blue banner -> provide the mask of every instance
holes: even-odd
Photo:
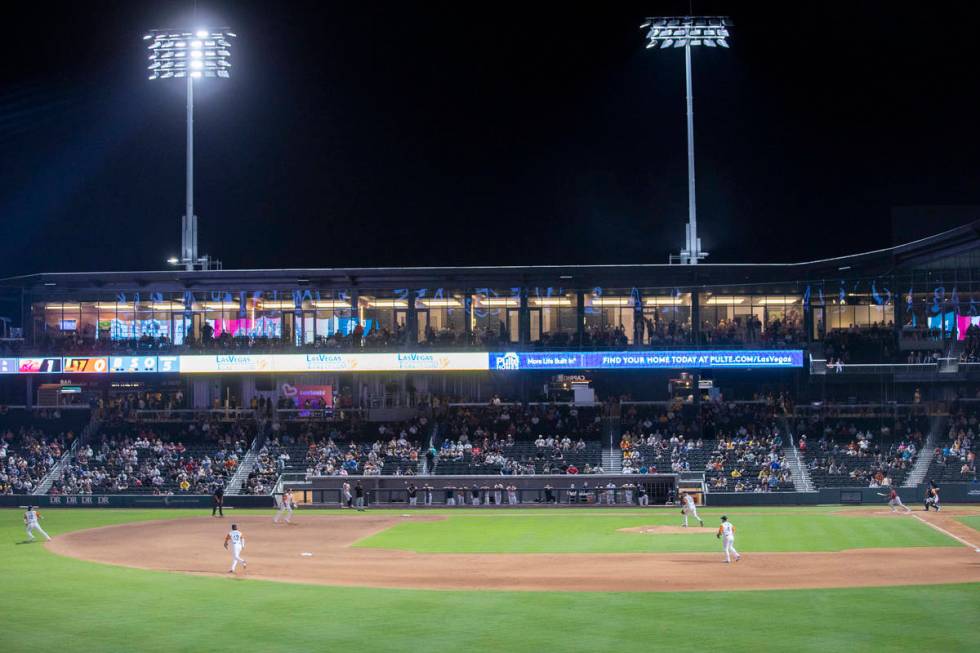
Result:
[[[496,370],[624,369],[729,369],[752,368],[799,368],[803,366],[803,350],[686,350],[682,351],[623,351],[601,352],[550,352],[532,353],[522,352],[490,353],[490,368]]]

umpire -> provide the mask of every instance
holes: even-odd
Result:
[[[223,517],[223,499],[224,493],[222,485],[217,485],[213,491],[212,500],[212,517],[218,516]]]

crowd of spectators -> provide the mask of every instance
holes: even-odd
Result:
[[[474,473],[498,473],[506,475],[553,474],[590,474],[603,472],[600,462],[595,454],[597,445],[594,441],[599,437],[601,419],[594,410],[575,407],[551,405],[524,406],[496,403],[486,406],[453,407],[446,417],[443,430],[445,437],[437,452],[436,473],[457,473],[467,471]]]
[[[977,410],[962,410],[951,418],[950,425],[945,442],[941,443],[933,452],[933,463],[930,469],[930,478],[948,481],[962,481],[973,482],[977,481],[977,472],[976,455],[978,447],[978,435],[980,435],[980,422]]]
[[[623,414],[624,431],[619,445],[623,455],[623,474],[668,472],[705,471],[709,486],[718,491],[770,491],[792,489],[792,481],[782,452],[783,442],[775,422],[776,411],[782,409],[775,400],[750,403],[714,403],[703,405],[700,416],[695,413],[693,406],[675,405],[659,408],[630,406]]]
[[[799,440],[798,447],[815,482],[824,486],[865,486],[875,488],[899,485],[913,465],[924,443],[922,418],[886,420],[823,419],[817,415],[797,425]]]
[[[305,463],[307,477],[317,476],[350,475],[378,476],[382,475],[411,476],[417,474],[421,451],[420,441],[429,438],[429,419],[423,416],[410,421],[398,424],[379,424],[373,436],[368,433],[355,434],[355,429],[348,425],[334,424],[319,429],[311,423],[296,441],[305,447]]]
[[[147,425],[106,430],[96,443],[82,444],[61,471],[51,490],[51,494],[98,494],[102,493],[207,494],[217,487],[223,487],[234,473],[249,447],[255,430],[245,422],[226,423],[202,421],[171,431]]]
[[[975,363],[980,362],[980,325],[972,324],[965,330],[963,348],[958,359],[962,363]]]
[[[761,346],[782,347],[802,344],[806,338],[802,313],[797,309],[790,309],[780,318],[770,320],[764,325],[758,316],[753,314],[720,319],[716,322],[709,320],[702,321],[701,332],[702,344],[706,346],[716,346],[742,344],[756,344]]]
[[[831,330],[826,333],[823,343],[828,368],[859,363],[896,363],[901,361],[897,335],[892,322],[884,323],[876,322],[867,327],[859,327],[852,324],[849,328]]]
[[[33,492],[44,477],[62,456],[67,447],[71,446],[74,436],[71,431],[57,435],[47,435],[41,428],[24,426],[16,433],[12,430],[7,430],[0,438],[0,495],[21,494],[28,494]]]

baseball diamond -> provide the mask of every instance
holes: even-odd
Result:
[[[101,0],[96,2],[8,3],[0,62],[0,653],[390,653],[974,653],[980,649],[980,95],[977,73],[980,3],[840,3],[652,2],[648,16],[631,3],[478,3]]]

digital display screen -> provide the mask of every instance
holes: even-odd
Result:
[[[284,372],[338,371],[351,372],[384,371],[484,371],[488,369],[488,356],[487,352],[473,353],[423,353],[326,354],[288,354],[284,355],[244,354],[205,356],[180,356],[179,371],[183,373],[258,372]]]
[[[490,353],[490,368],[496,370],[509,370],[618,369],[728,369],[751,368],[797,368],[803,366],[803,350],[689,350],[685,351],[657,351],[583,352],[552,352],[532,353],[522,352]]]
[[[158,371],[167,373],[178,372],[180,371],[179,360],[179,356],[159,356],[157,363]]]
[[[110,358],[110,371],[113,373],[151,373],[158,371],[158,360],[156,356],[114,356]]]
[[[105,357],[66,357],[64,360],[64,366],[63,371],[67,373],[106,373],[108,370],[108,359]]]
[[[360,372],[449,371],[606,370],[651,369],[789,369],[803,367],[803,350],[687,350],[679,351],[545,352],[417,352],[395,353],[239,354],[160,356],[103,356],[0,359],[0,373],[84,373],[88,374],[163,373],[247,373]]]
[[[47,357],[49,358],[20,358],[18,364],[18,373],[60,373],[62,370],[62,358]]]

